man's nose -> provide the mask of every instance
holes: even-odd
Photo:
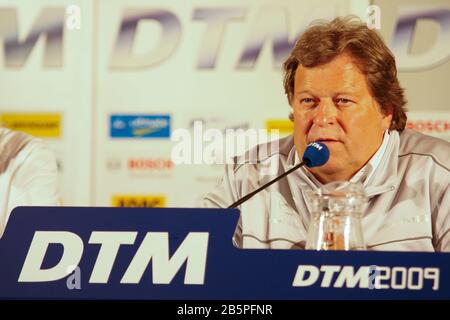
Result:
[[[316,108],[316,113],[315,113],[313,121],[315,125],[321,126],[325,126],[335,124],[336,120],[337,111],[335,106],[333,102],[331,101],[325,100],[321,100]]]

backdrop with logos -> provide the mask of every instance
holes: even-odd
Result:
[[[446,1],[377,1],[323,0],[319,1],[275,0],[160,1],[154,0],[50,0],[28,1],[0,0],[0,125],[30,133],[47,141],[57,158],[61,181],[62,202],[66,205],[188,207],[196,205],[204,194],[214,186],[223,172],[223,165],[208,162],[206,154],[211,137],[206,132],[214,132],[215,136],[240,129],[278,129],[281,136],[292,133],[292,124],[288,119],[290,108],[283,91],[281,66],[296,39],[311,21],[354,13],[369,22],[379,17],[380,32],[396,55],[400,80],[406,89],[409,113],[408,127],[450,140],[450,107],[446,100],[446,87],[450,79],[450,4]],[[180,164],[173,161],[173,151],[182,144],[186,161]],[[249,146],[244,144],[236,152]]]

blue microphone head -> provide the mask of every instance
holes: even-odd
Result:
[[[325,144],[318,142],[313,142],[309,144],[308,144],[303,155],[302,161],[304,162],[306,166],[312,168],[312,167],[316,167],[324,165],[329,159],[330,154],[329,150]]]

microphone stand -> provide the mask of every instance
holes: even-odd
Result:
[[[301,163],[295,166],[276,178],[270,181],[264,185],[252,192],[248,194],[234,203],[229,206],[228,208],[234,208],[238,206],[249,199],[262,190],[266,188],[279,180],[283,178],[292,172],[305,165],[305,161],[302,161]]]

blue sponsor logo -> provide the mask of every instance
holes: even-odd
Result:
[[[110,136],[113,138],[170,138],[170,115],[110,115]]]

